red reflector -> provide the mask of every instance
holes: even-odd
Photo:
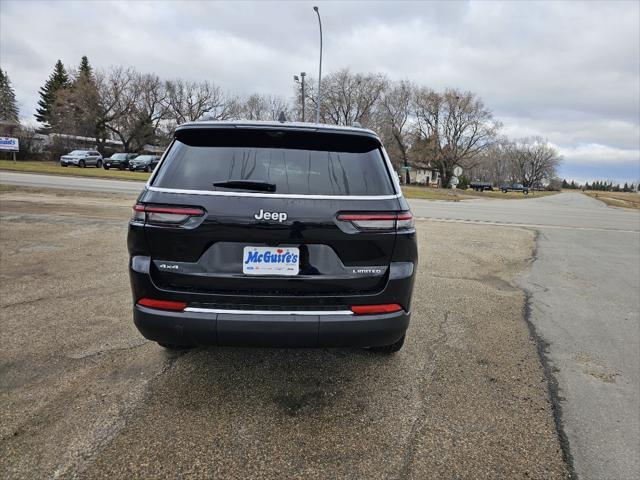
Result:
[[[372,314],[389,313],[396,312],[402,310],[402,307],[398,304],[384,304],[380,305],[366,305],[352,306],[351,309],[353,313],[357,315]]]
[[[185,309],[188,303],[184,302],[171,301],[143,298],[138,301],[138,305],[153,308],[164,310],[177,311],[181,311]]]

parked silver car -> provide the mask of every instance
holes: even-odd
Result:
[[[102,167],[103,159],[102,155],[96,150],[75,150],[59,158],[61,166],[66,167],[69,165],[74,165],[83,168],[90,165],[100,168]]]

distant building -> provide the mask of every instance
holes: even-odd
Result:
[[[10,120],[0,120],[0,136],[10,137],[14,137],[17,133],[20,127],[20,123]]]
[[[429,163],[421,162],[414,162],[410,171],[410,178],[412,183],[414,183],[432,187],[440,187],[440,178],[439,171]]]

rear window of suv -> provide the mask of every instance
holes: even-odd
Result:
[[[248,191],[244,189],[217,187],[213,183],[240,180],[269,183],[275,185],[275,194],[364,196],[396,194],[378,140],[367,136],[318,132],[306,132],[274,130],[216,129],[197,128],[179,131],[158,172],[152,182],[154,187],[188,190],[221,191]]]

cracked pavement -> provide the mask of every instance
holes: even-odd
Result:
[[[411,324],[404,350],[393,356],[379,356],[363,350],[210,348],[171,354],[142,338],[132,324],[125,241],[127,219],[134,196],[26,190],[5,187],[0,194],[0,321],[5,341],[0,356],[0,477],[13,478],[567,478],[542,365],[524,318],[525,294],[514,285],[515,277],[530,265],[535,233],[526,229],[425,221],[418,222],[420,257]]]

